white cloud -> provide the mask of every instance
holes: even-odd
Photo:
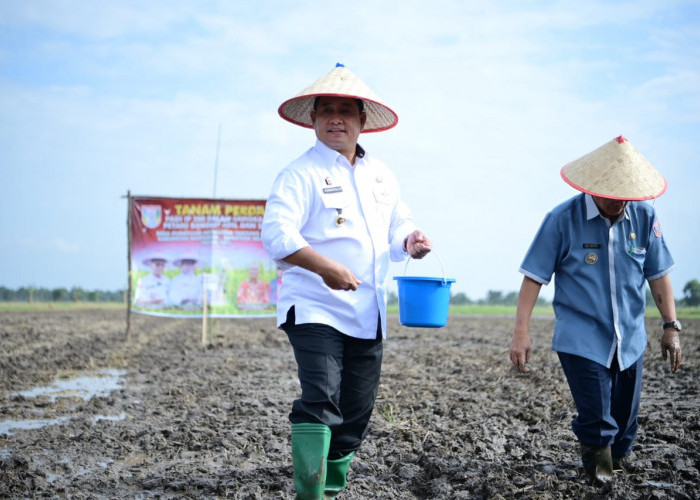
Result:
[[[124,203],[118,198],[125,193],[173,196],[207,196],[212,195],[218,125],[222,128],[216,193],[222,197],[265,197],[275,172],[311,145],[314,133],[278,119],[277,106],[342,61],[400,113],[398,128],[362,138],[363,145],[395,169],[417,218],[438,245],[448,273],[459,278],[454,288],[478,299],[489,289],[517,290],[520,282],[517,267],[545,211],[575,193],[558,178],[561,166],[623,133],[668,176],[673,199],[662,200],[668,234],[684,231],[680,244],[694,248],[700,243],[679,221],[699,222],[688,205],[697,177],[700,51],[692,2],[557,2],[359,1],[349,6],[314,2],[118,2],[10,1],[0,6],[0,26],[13,30],[12,49],[0,30],[0,154],[3,179],[0,196],[36,221],[38,231],[59,224],[64,249],[94,260],[82,235],[64,222],[75,214],[104,241],[103,255],[123,246]],[[686,249],[678,249],[679,280],[700,276]],[[0,216],[10,241],[20,241],[27,230],[16,217]],[[102,289],[122,285],[123,275],[103,277]],[[15,269],[0,268],[0,274],[15,283],[23,280]],[[126,264],[116,256],[114,270]]]

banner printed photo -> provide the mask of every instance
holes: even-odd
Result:
[[[260,231],[265,208],[265,200],[236,200],[130,197],[130,248],[131,310],[138,313],[174,317],[202,317],[205,302],[207,306],[207,315],[213,317],[259,317],[276,316],[276,299],[281,278],[274,263],[262,246]]]

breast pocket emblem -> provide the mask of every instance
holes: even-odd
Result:
[[[598,257],[596,253],[591,252],[586,255],[585,260],[586,264],[594,264],[598,261]]]

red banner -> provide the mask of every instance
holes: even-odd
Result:
[[[275,265],[263,248],[260,233],[266,200],[234,200],[131,197],[130,202],[130,248],[131,308],[135,312],[165,316],[182,316],[201,317],[206,304],[208,315],[215,317],[274,316],[279,279]]]

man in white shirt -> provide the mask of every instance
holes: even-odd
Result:
[[[187,254],[173,261],[174,265],[180,268],[180,273],[174,276],[171,281],[169,300],[171,304],[177,307],[187,309],[201,309],[203,301],[203,282],[201,274],[196,274],[195,270],[197,266],[198,260],[197,256],[191,254]]]
[[[279,113],[285,120],[315,130],[316,144],[279,173],[271,189],[262,226],[262,237],[265,248],[285,272],[277,306],[279,327],[287,333],[297,361],[302,394],[293,404],[289,417],[292,427],[292,451],[297,498],[333,497],[345,488],[347,471],[353,456],[366,435],[379,384],[384,337],[386,333],[386,281],[390,261],[424,257],[431,250],[432,243],[413,223],[411,212],[401,199],[397,179],[387,166],[367,154],[357,142],[360,133],[385,130],[396,125],[398,116],[344,66],[338,65],[335,69],[280,106]]]
[[[168,261],[167,257],[162,254],[154,254],[142,261],[143,265],[149,267],[151,271],[140,278],[136,287],[134,299],[134,303],[136,307],[149,308],[165,308],[168,304],[168,296],[171,281],[169,277],[163,274]]]

